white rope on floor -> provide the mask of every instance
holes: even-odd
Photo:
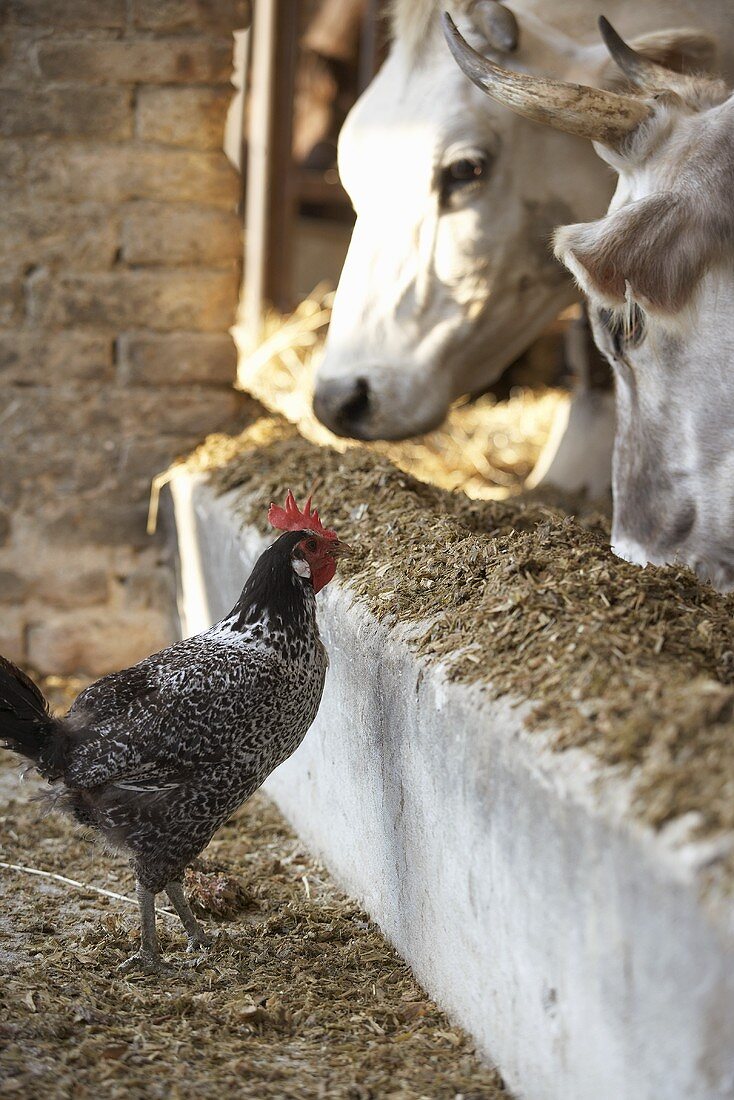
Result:
[[[102,888],[94,886],[51,872],[36,868],[3,862],[0,861],[0,868],[22,872],[28,874],[52,879],[56,881],[120,901],[133,906],[138,907],[137,899]],[[156,907],[156,913],[175,919],[176,914],[166,909]]]

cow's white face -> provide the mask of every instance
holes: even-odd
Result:
[[[577,298],[572,281],[550,254],[549,240],[554,227],[567,220],[597,216],[608,204],[612,179],[587,142],[526,121],[488,99],[463,77],[437,33],[429,38],[419,64],[397,42],[381,71],[351,113],[340,136],[339,163],[342,180],[354,203],[357,220],[336,296],[325,356],[317,374],[314,405],[318,417],[336,433],[364,439],[403,438],[432,429],[444,419],[452,399],[485,388],[523,351],[563,307]],[[520,52],[517,65],[528,64],[534,41],[530,34],[527,53]]]

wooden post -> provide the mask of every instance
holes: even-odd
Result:
[[[295,197],[291,150],[292,140],[292,116],[298,33],[298,0],[256,0],[252,28],[251,72],[249,102],[244,264],[243,320],[254,344],[259,340],[264,309],[271,305],[284,312],[293,308],[291,285],[291,240],[293,229]]]
[[[362,18],[360,45],[358,64],[358,91],[360,95],[371,82],[385,58],[386,52],[386,44],[384,38],[384,0],[365,0]]]

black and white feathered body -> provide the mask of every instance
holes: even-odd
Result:
[[[157,943],[146,942],[144,897],[167,889],[193,941],[200,941],[169,887],[180,883],[186,866],[203,850],[219,827],[299,745],[318,712],[328,661],[317,627],[314,585],[307,549],[318,542],[308,531],[287,531],[260,556],[234,610],[209,630],[173,645],[130,668],[102,678],[80,694],[64,719],[54,719],[37,687],[7,661],[0,664],[0,735],[8,747],[30,758],[52,785],[57,805],[129,853],[136,874],[143,913],[143,956],[157,955]]]

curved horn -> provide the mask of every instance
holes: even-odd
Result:
[[[636,87],[648,91],[666,90],[683,92],[691,88],[690,77],[676,72],[665,66],[638,52],[626,42],[622,38],[611,24],[604,16],[600,16],[598,22],[600,33],[611,57],[621,70]]]
[[[519,38],[519,29],[517,20],[513,13],[498,0],[476,0],[471,12],[471,18],[492,49],[499,53],[511,53],[517,49]]]
[[[444,32],[449,48],[462,71],[480,88],[497,101],[526,117],[572,134],[600,142],[612,148],[618,148],[629,134],[652,114],[652,109],[636,97],[506,70],[477,52],[462,37],[448,13],[443,13],[442,18]]]

